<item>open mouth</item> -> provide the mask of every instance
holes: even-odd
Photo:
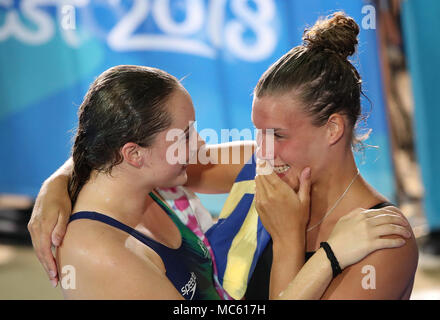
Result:
[[[273,166],[274,171],[279,174],[281,174],[287,172],[291,167],[288,165],[283,165],[279,166]]]

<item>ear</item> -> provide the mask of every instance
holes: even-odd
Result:
[[[330,116],[327,123],[327,131],[328,141],[330,145],[333,145],[337,143],[343,136],[345,131],[345,119],[343,115],[336,113]]]
[[[144,151],[138,144],[131,142],[129,142],[124,145],[121,149],[121,153],[125,161],[129,164],[137,168],[141,168],[143,166],[145,159],[144,161],[144,156],[145,152]]]

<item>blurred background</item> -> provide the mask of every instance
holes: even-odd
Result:
[[[152,66],[165,70],[180,79],[191,95],[196,109],[197,130],[203,135],[203,129],[215,129],[221,142],[250,138],[221,136],[221,129],[254,130],[250,117],[253,89],[265,69],[291,48],[300,44],[304,28],[312,25],[320,17],[341,9],[355,19],[361,28],[358,51],[351,59],[363,78],[364,91],[363,110],[368,117],[359,130],[372,129],[367,148],[356,155],[361,174],[379,191],[400,207],[411,222],[420,246],[420,258],[412,299],[440,299],[440,152],[436,120],[440,118],[440,106],[436,99],[440,87],[437,77],[440,67],[440,0],[428,0],[157,0],[0,0],[0,299],[62,299],[61,290],[52,288],[32,249],[27,227],[34,200],[43,181],[68,159],[77,119],[76,112],[91,82],[103,71],[114,65],[127,64]],[[212,213],[218,214],[227,195],[200,195],[203,203]]]

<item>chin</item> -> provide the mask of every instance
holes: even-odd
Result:
[[[177,176],[167,179],[162,183],[161,188],[169,188],[173,187],[180,186],[184,185],[187,181],[187,175],[186,170],[176,177]]]
[[[178,185],[182,185],[186,184],[186,183],[188,179],[186,171],[185,171],[183,175],[181,176],[183,177],[179,177],[178,181],[179,179],[179,181]]]

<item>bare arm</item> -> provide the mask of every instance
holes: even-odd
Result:
[[[353,271],[361,260],[363,266],[369,258],[363,259],[369,255],[386,255],[391,253],[394,257],[401,255],[400,251],[411,247],[413,237],[408,232],[408,225],[405,219],[394,211],[389,211],[385,209],[365,211],[358,209],[339,220],[328,241],[342,269],[345,269],[342,274],[333,280],[333,274],[330,262],[324,250],[320,248],[300,270],[282,293],[275,299],[308,299],[326,299],[330,298],[339,299],[378,299],[386,297],[390,299],[398,299],[408,284],[399,280],[405,279],[406,267],[389,280],[384,279],[391,274],[383,274],[383,281],[396,282],[389,287],[390,283],[384,283],[381,292],[370,293],[372,290],[365,290],[362,286],[362,277],[365,276],[360,269]],[[344,275],[351,272],[358,275],[354,278],[344,280]],[[393,250],[379,250],[386,248],[397,248]],[[338,285],[345,281],[347,285],[343,286]],[[390,291],[399,292],[393,296]],[[400,291],[396,290],[395,286],[400,286]],[[387,262],[391,263],[392,256]],[[406,242],[403,238],[410,239]],[[331,290],[336,286],[337,290]]]
[[[287,288],[277,297],[273,299],[282,300],[318,300],[322,295],[328,286],[332,279],[332,270],[330,262],[322,248],[320,248],[299,271],[294,278],[289,284]]]
[[[305,234],[303,229],[302,232],[294,232],[292,236],[281,241],[273,241],[273,257],[270,276],[270,290],[269,299],[277,299],[288,283],[290,283],[297,277],[305,262]]]
[[[255,150],[256,146],[255,141],[239,141],[235,142],[213,145],[201,144],[199,154],[207,155],[206,159],[201,159],[197,157],[198,163],[189,165],[187,169],[188,179],[185,186],[195,192],[212,194],[217,193],[228,193],[232,187],[234,181],[246,162],[250,159]]]
[[[307,168],[302,171],[299,178],[300,186],[297,194],[287,183],[286,185],[270,168],[270,164],[264,161],[259,160],[257,164],[256,191],[255,199],[257,211],[264,226],[271,236],[273,243],[273,258],[270,276],[270,290],[269,295],[270,299],[277,298],[287,284],[291,282],[304,264],[305,240],[305,230],[309,218],[310,204],[310,169]]]
[[[381,300],[386,299],[408,299],[411,291],[418,262],[418,250],[414,236],[410,227],[406,226],[409,236],[405,245],[392,250],[380,250],[373,252],[364,259],[352,265],[344,270],[342,274],[333,280],[321,299],[354,299],[358,300],[367,299]],[[397,238],[395,235],[382,236],[383,241],[392,241]]]
[[[56,246],[60,245],[65,233],[67,224],[71,211],[71,203],[68,192],[68,184],[73,168],[73,160],[70,158],[55,172],[44,182],[37,197],[33,210],[31,218],[28,224],[28,229],[31,235],[34,248],[38,258],[48,274],[53,286],[56,286],[58,280],[56,264],[51,249],[51,243]]]

